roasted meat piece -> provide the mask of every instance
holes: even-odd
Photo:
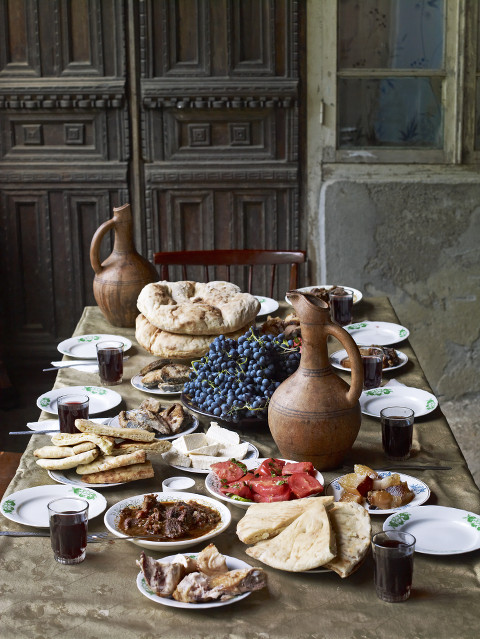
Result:
[[[118,415],[120,426],[124,428],[140,428],[149,431],[158,430],[158,416],[146,409],[142,410],[136,408],[135,410],[125,411],[121,411]]]
[[[166,366],[161,369],[163,382],[166,383],[176,385],[184,384],[188,381],[190,373],[190,367],[183,364],[171,364]]]
[[[144,367],[144,368],[141,369],[139,375],[143,376],[152,371],[162,368],[162,367],[172,363],[173,362],[169,359],[157,359]]]
[[[196,561],[199,571],[207,575],[212,576],[228,572],[225,557],[221,554],[213,543],[211,543],[204,549],[201,552],[197,557]]]
[[[179,583],[172,596],[176,600],[189,603],[193,603],[204,602],[214,600],[227,600],[242,593],[249,592],[260,589],[266,586],[266,574],[261,568],[251,568],[242,570],[233,570],[214,577],[209,577],[200,572],[195,572],[188,575]]]
[[[142,552],[140,558],[136,563],[144,575],[146,582],[153,591],[160,597],[168,597],[172,595],[185,574],[185,567],[180,563],[163,563],[147,556]]]
[[[385,489],[370,491],[367,496],[367,500],[370,505],[382,509],[387,509],[396,508],[408,504],[415,496],[414,492],[409,489],[407,482],[400,482],[399,484],[390,486]]]
[[[149,398],[142,401],[140,405],[138,410],[147,410],[156,415],[159,414],[162,409],[161,401],[156,399]]]
[[[150,372],[143,376],[141,381],[144,386],[148,388],[157,388],[159,384],[163,383],[163,378],[162,369],[158,369]]]
[[[186,412],[181,404],[176,402],[163,411],[160,416],[162,417],[164,421],[168,423],[172,434],[176,434],[186,427],[190,420],[189,414]]]

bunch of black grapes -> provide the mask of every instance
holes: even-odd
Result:
[[[192,362],[193,370],[190,374],[190,380],[185,384],[184,391],[192,403],[201,410],[230,421],[236,422],[246,417],[266,418],[268,403],[279,384],[296,371],[300,360],[300,339],[286,339],[283,333],[277,336],[260,334],[258,329],[252,328],[237,340],[220,335],[213,341],[207,354],[199,360]]]

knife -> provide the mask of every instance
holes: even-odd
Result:
[[[58,429],[54,430],[37,430],[19,431],[15,431],[9,432],[9,435],[24,435],[45,434],[54,433],[58,433],[61,431]]]
[[[80,360],[76,362],[70,362],[49,368],[42,369],[42,372],[57,370],[57,371],[64,368],[79,366],[93,365],[97,365],[97,359],[93,359],[91,360]],[[124,361],[130,358],[126,355],[123,359]]]
[[[50,532],[44,531],[46,532],[34,532],[14,531],[0,531],[0,536],[23,537],[50,537]]]

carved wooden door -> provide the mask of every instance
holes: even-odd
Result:
[[[0,209],[2,224],[0,243],[2,341],[24,346],[27,350],[47,348],[72,332],[84,305],[95,303],[92,291],[93,272],[88,259],[91,236],[101,223],[111,217],[112,207],[129,200],[134,207],[136,247],[149,258],[154,251],[202,248],[305,248],[304,227],[300,213],[301,173],[300,51],[303,39],[303,0],[0,0]],[[111,250],[110,239],[104,240],[104,255]]]

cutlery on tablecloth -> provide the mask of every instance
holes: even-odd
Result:
[[[87,543],[98,543],[106,541],[116,541],[136,539],[139,540],[151,540],[155,541],[155,536],[135,536],[119,537],[111,535],[106,532],[101,532],[97,533],[87,533]],[[0,531],[0,536],[19,537],[40,537],[47,538],[51,536],[49,531],[34,532],[18,531]]]
[[[388,465],[388,469],[386,468],[385,470],[396,470],[400,471],[405,470],[451,470],[452,467],[440,465],[403,465],[403,466],[392,464],[394,465]],[[345,467],[341,470],[352,472],[355,470],[351,467]]]
[[[97,366],[97,360],[79,360],[76,362],[72,362],[60,363],[50,368],[42,369],[42,372],[57,370],[70,367],[81,366],[93,365]],[[130,358],[126,355],[123,359],[124,361]]]
[[[9,435],[28,435],[41,434],[60,433],[59,429],[54,429],[56,430],[37,430],[19,431],[15,431],[9,432]]]

